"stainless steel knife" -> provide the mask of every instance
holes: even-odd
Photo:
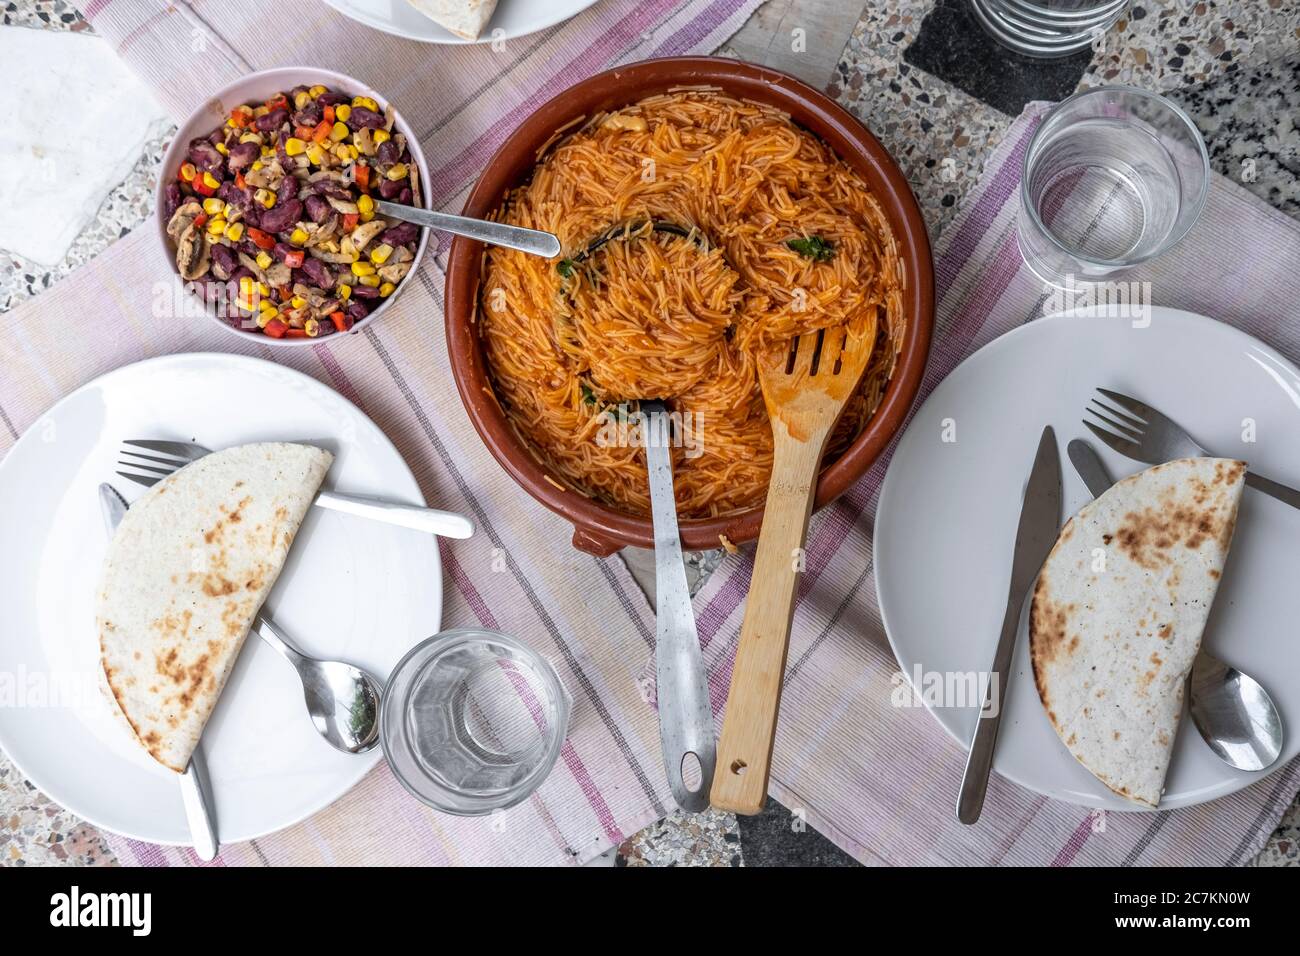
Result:
[[[981,814],[991,769],[1019,623],[1025,599],[1057,537],[1061,523],[1062,481],[1058,448],[1053,429],[1047,425],[1042,433],[1024,495],[1013,555],[1008,600],[985,695],[968,756],[957,807],[958,820],[967,825],[977,822]],[[991,706],[993,693],[997,696],[996,707]]]
[[[216,858],[219,846],[215,829],[215,815],[208,782],[207,771],[200,748],[195,748],[186,771],[178,776],[185,811],[195,853],[203,862]],[[129,507],[116,490],[106,482],[99,485],[100,506],[110,540]]]

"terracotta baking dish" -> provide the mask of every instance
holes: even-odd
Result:
[[[733,60],[705,57],[681,57],[646,61],[599,74],[574,85],[536,110],[512,133],[488,163],[463,208],[466,216],[489,217],[512,189],[527,181],[542,149],[559,129],[593,113],[620,108],[650,95],[681,86],[714,86],[734,96],[774,106],[820,137],[863,176],[881,202],[898,241],[905,272],[904,312],[907,325],[902,353],[880,408],[850,448],[820,475],[814,507],[822,508],[862,477],[900,427],[920,387],[934,322],[933,267],[926,230],[914,197],[901,171],[874,136],[857,120],[823,94],[784,73]],[[512,431],[492,391],[476,323],[483,244],[457,237],[450,247],[446,285],[446,332],[452,372],[470,419],[495,458],[530,495],[574,524],[573,546],[603,557],[625,546],[654,547],[650,519],[632,516],[551,484],[541,466]],[[764,510],[760,507],[716,519],[682,521],[683,547],[692,550],[717,548],[723,535],[736,545],[757,538]]]

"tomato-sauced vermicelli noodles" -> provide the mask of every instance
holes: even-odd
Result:
[[[902,342],[902,272],[897,247],[882,210],[864,181],[826,146],[779,111],[707,90],[683,90],[650,97],[625,109],[593,118],[549,148],[528,184],[511,193],[501,213],[506,222],[557,233],[567,257],[556,262],[497,247],[487,252],[478,319],[493,386],[509,422],[555,482],[637,516],[649,513],[648,485],[643,451],[633,443],[611,441],[609,427],[638,399],[661,398],[693,428],[694,439],[673,450],[678,513],[687,518],[722,515],[762,503],[772,467],[772,434],[758,382],[755,356],[763,349],[787,349],[791,336],[876,320],[877,336],[871,362],[830,443],[829,462],[854,439],[879,404]]]

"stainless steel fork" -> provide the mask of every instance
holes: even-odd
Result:
[[[1194,457],[1218,457],[1198,443],[1176,422],[1139,400],[1105,388],[1096,388],[1097,392],[1110,403],[1094,398],[1084,412],[1101,422],[1101,426],[1085,418],[1082,423],[1099,439],[1115,451],[1132,459],[1150,464],[1160,464],[1174,459]],[[1248,471],[1245,480],[1246,484],[1300,510],[1300,491]]]
[[[313,501],[315,505],[356,516],[451,538],[463,539],[471,537],[475,530],[473,522],[466,516],[452,512],[321,490]],[[209,448],[193,443],[140,439],[123,441],[119,456],[120,476],[145,486],[151,486],[185,465],[212,452]]]

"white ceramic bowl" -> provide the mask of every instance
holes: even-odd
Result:
[[[382,112],[391,104],[381,94],[352,77],[333,71],[311,67],[280,67],[251,74],[215,92],[211,98],[182,124],[163,157],[155,197],[155,221],[159,247],[172,274],[179,278],[175,263],[175,247],[166,233],[164,190],[185,160],[189,143],[195,138],[207,135],[225,123],[231,109],[242,104],[259,103],[299,85],[322,85],[334,91],[352,96],[362,95],[373,98]],[[275,338],[261,332],[235,328],[205,306],[202,312],[213,322],[230,333],[272,347],[292,347],[307,346],[342,338],[338,333],[319,338]],[[413,279],[425,253],[430,231],[423,228],[410,271],[388,298],[383,300],[366,318],[356,323],[351,331],[356,333],[383,315]],[[428,168],[419,143],[411,128],[394,106],[394,127],[406,136],[409,152],[420,173],[421,205],[429,209]],[[200,302],[200,297],[187,292]]]

